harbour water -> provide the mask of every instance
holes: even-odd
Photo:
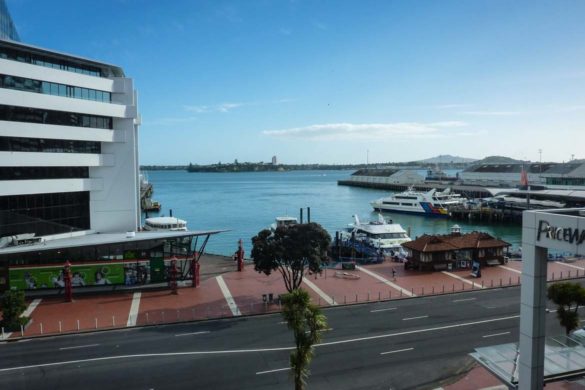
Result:
[[[300,208],[311,207],[311,222],[318,222],[334,236],[335,232],[353,221],[352,215],[357,214],[362,221],[378,219],[369,202],[380,197],[389,195],[387,191],[336,185],[337,181],[348,178],[353,171],[308,171],[229,173],[189,173],[185,171],[148,171],[148,178],[155,188],[153,198],[163,204],[159,215],[169,215],[169,209],[173,209],[173,216],[187,220],[189,230],[229,229],[229,231],[213,236],[208,243],[207,252],[217,254],[230,255],[235,252],[238,239],[243,239],[246,255],[250,253],[252,237],[275,221],[275,217],[288,215],[298,217]],[[384,213],[385,217],[399,223],[406,229],[410,228],[412,239],[423,234],[447,234],[455,222],[448,219],[432,218],[414,215]],[[517,225],[465,223],[457,220],[463,232],[478,230],[485,231],[510,243],[516,248],[521,243],[521,227]]]

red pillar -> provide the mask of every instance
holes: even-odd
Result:
[[[199,285],[200,265],[196,260],[195,257],[192,260],[192,287],[194,288],[198,286]]]
[[[171,259],[170,276],[169,284],[171,291],[171,293],[176,295],[178,294],[177,287],[177,271],[176,262],[177,262],[176,258]]]
[[[63,272],[63,277],[65,292],[65,298],[66,302],[72,302],[72,281],[71,268],[71,264],[68,260],[64,265]]]

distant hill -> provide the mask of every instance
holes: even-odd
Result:
[[[476,159],[466,158],[457,156],[447,155],[439,155],[439,156],[417,161],[418,163],[429,164],[435,164],[464,163],[469,163],[477,161]]]
[[[473,165],[480,164],[517,164],[529,162],[530,161],[517,160],[512,158],[501,156],[489,156],[481,160],[476,160]]]

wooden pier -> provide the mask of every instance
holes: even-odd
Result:
[[[457,220],[477,221],[502,223],[507,222],[518,223],[522,223],[522,210],[513,209],[507,208],[501,209],[489,207],[482,207],[480,208],[469,209],[461,208],[456,208],[450,209],[451,218]]]
[[[361,187],[367,188],[382,189],[397,192],[405,191],[411,186],[420,191],[429,191],[434,188],[438,191],[444,190],[450,187],[452,191],[468,198],[484,198],[493,196],[486,188],[478,186],[468,186],[448,184],[438,183],[433,183],[401,184],[392,183],[370,182],[354,180],[339,180],[338,185]]]

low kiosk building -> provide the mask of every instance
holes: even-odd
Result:
[[[478,262],[480,266],[504,264],[504,250],[511,245],[484,232],[473,232],[462,235],[457,229],[449,235],[424,235],[412,241],[401,244],[407,251],[407,260],[404,268],[411,269],[434,271],[453,269],[467,269],[472,267],[474,262]]]

